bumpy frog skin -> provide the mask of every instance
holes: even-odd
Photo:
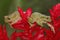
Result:
[[[48,22],[50,22],[51,21],[50,16],[47,16],[37,12],[36,12],[32,13],[32,14],[28,21],[29,21],[30,24],[35,23],[33,22],[37,22],[39,25],[43,26],[43,23]],[[9,23],[10,21],[10,24],[14,24],[15,23],[19,20],[21,19],[20,15],[17,10],[16,12],[15,10],[15,12],[7,16],[5,16],[5,22]],[[8,20],[8,18],[9,18],[9,19]]]
[[[35,13],[32,13],[31,17],[29,18],[29,22],[32,23],[36,22],[40,25],[43,26],[43,23],[50,22],[51,22],[50,16],[47,16],[37,12],[33,12]]]

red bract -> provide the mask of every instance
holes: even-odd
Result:
[[[26,31],[24,30],[29,30],[29,26],[31,26],[27,23],[29,22],[24,22],[24,20],[19,20],[18,22],[12,25],[12,27],[15,29],[22,30]]]
[[[32,35],[32,36],[31,40],[44,40],[44,33],[42,28],[40,27],[42,26],[40,26],[35,22],[30,29],[30,31]]]
[[[2,35],[3,31],[3,28],[1,27],[3,27],[0,23],[0,40],[3,40],[3,33]]]
[[[55,35],[54,39],[52,40],[60,40],[60,32],[57,32]]]
[[[40,30],[38,31],[36,30],[36,32],[34,32],[34,34],[31,35],[34,35],[32,36],[31,40],[44,40],[44,33],[43,30]],[[35,28],[36,29],[36,28]],[[32,33],[33,33],[33,32]]]
[[[2,26],[0,23],[0,40],[9,40],[8,36],[7,35],[6,26]]]
[[[3,29],[3,35],[4,39],[3,37],[4,40],[9,40],[6,29],[6,26],[4,24]]]
[[[19,7],[18,6],[18,11],[20,14],[20,15],[24,21],[28,21],[28,19],[31,15],[32,13],[32,9],[30,8],[28,8],[26,12],[22,12],[24,11]]]
[[[50,10],[51,17],[53,24],[52,22],[54,29],[55,27],[55,34],[53,40],[60,40],[60,3],[59,3],[56,5],[51,9]]]
[[[17,33],[16,31],[12,33],[10,40],[15,40],[19,37],[20,39],[22,36],[23,33],[19,32],[21,33]],[[22,40],[23,39],[21,39],[21,40]]]
[[[11,40],[14,40],[12,39],[16,40],[18,36],[21,40],[44,40],[44,33],[42,29],[41,30],[40,26],[35,23],[34,23],[30,29],[23,32],[18,33],[14,32],[11,36]]]
[[[45,33],[45,40],[53,40],[55,34],[53,33],[54,32],[49,29],[43,28]]]
[[[18,8],[18,12],[19,12],[22,19],[18,21],[14,24],[12,24],[12,27],[16,29],[25,30],[29,30],[29,26],[30,26],[28,22],[28,18],[30,17],[32,13],[32,9],[30,8],[28,8],[26,12],[22,12],[24,11],[19,7]]]
[[[12,24],[12,26],[13,28],[23,30],[25,31],[18,33],[14,32],[11,36],[11,40],[16,40],[17,37],[21,38],[21,40],[54,40],[52,39],[54,35],[54,33],[50,30],[42,29],[42,27],[35,22],[32,24],[32,25],[31,27],[28,21],[28,18],[31,16],[32,12],[31,8],[28,8],[26,12],[22,12],[24,11],[22,9],[18,7],[18,12],[19,12],[22,19],[17,22],[18,23]],[[44,33],[45,31],[47,35],[44,35]],[[51,37],[51,35],[52,35],[52,36]]]
[[[23,10],[20,8],[18,7],[18,11],[19,12],[22,19],[16,22],[15,24],[12,24],[12,27],[16,29],[19,29],[19,30],[25,30],[23,32],[16,33],[15,31],[14,33],[11,35],[11,40],[16,40],[17,37],[21,38],[21,40],[59,40],[60,37],[60,34],[59,34],[59,28],[60,28],[60,18],[59,18],[60,17],[60,4],[57,4],[56,6],[53,7],[53,9],[50,9],[51,19],[52,19],[52,22],[49,23],[50,24],[50,30],[49,29],[47,30],[47,29],[41,27],[40,25],[37,24],[36,22],[32,24],[32,26],[30,26],[29,22],[28,22],[28,20],[32,13],[32,12],[31,8],[28,8],[26,12],[23,12]],[[55,37],[56,39],[54,39]],[[53,25],[51,26],[51,25]],[[55,32],[55,31],[57,31]],[[44,33],[44,32],[46,32]],[[48,24],[48,23],[47,23]],[[50,23],[51,23],[51,24]],[[55,28],[55,29],[54,29]],[[57,32],[58,32],[58,33]],[[55,33],[55,34],[54,34]]]
[[[54,27],[56,32],[59,31],[60,25],[60,3],[59,3],[56,5],[51,9],[50,10],[51,17],[53,24]]]
[[[28,31],[22,32],[15,32],[17,31],[13,32],[12,36],[11,34],[11,39],[9,40],[16,40],[18,37],[22,40],[30,40],[32,36]]]

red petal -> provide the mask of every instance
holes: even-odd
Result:
[[[19,6],[18,8],[18,12],[19,12],[21,17],[23,17],[24,16],[23,11]]]
[[[4,39],[3,37],[4,40],[9,40],[6,29],[6,26],[4,24],[3,29],[3,35]]]
[[[14,24],[12,24],[12,27],[15,29],[22,30],[26,31],[24,30],[29,30],[30,25],[28,24],[30,23],[23,21],[25,20],[21,20],[19,21]]]
[[[3,27],[0,23],[0,40],[3,40]]]
[[[19,11],[21,18],[22,16],[22,20],[25,20],[26,22],[27,18],[25,14],[21,8],[19,6],[18,8],[18,13]]]
[[[55,34],[50,30],[48,29],[43,28],[45,33],[45,37],[47,38],[44,39],[49,40],[53,40]]]
[[[59,30],[60,26],[60,4],[59,3],[57,4],[53,7],[54,8],[50,10],[51,18],[56,31],[57,32]]]
[[[32,9],[30,8],[28,8],[26,12],[26,16],[29,17],[30,17],[32,13]]]
[[[52,40],[60,40],[60,32],[57,32],[55,35],[54,39]]]
[[[33,37],[33,40],[44,40],[44,34],[43,30],[40,30],[40,31],[36,33]]]

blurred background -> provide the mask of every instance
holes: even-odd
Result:
[[[31,7],[33,11],[34,12],[38,12],[42,13],[46,15],[50,15],[49,14],[48,10],[51,8],[53,8],[51,7],[60,2],[60,0],[0,0],[0,22],[1,24],[5,24],[4,20],[4,16],[10,14],[15,11],[17,11],[17,7],[20,6],[24,11],[29,7]],[[7,30],[9,35],[7,36],[10,36],[12,32],[13,29],[10,28],[8,24],[7,26]]]

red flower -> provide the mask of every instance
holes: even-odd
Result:
[[[59,3],[56,5],[51,9],[50,10],[51,17],[53,24],[54,27],[56,32],[59,31],[60,25],[60,3]]]
[[[44,29],[45,36],[45,40],[53,40],[54,36],[55,35],[51,29],[42,28]]]
[[[52,40],[60,40],[60,32],[57,32],[55,35],[54,39]]]
[[[32,37],[31,40],[44,40],[44,32],[40,25],[39,25],[35,22],[32,26],[30,30],[31,30]]]
[[[53,40],[60,40],[60,3],[59,3],[56,5],[51,9],[50,10],[51,17],[53,24],[52,22],[54,29],[55,27],[55,34],[53,38]]]
[[[25,30],[23,32],[19,32],[19,33],[14,32],[11,36],[11,40],[16,40],[17,37],[20,37],[22,39],[20,40],[59,40],[60,36],[59,34],[60,22],[60,17],[59,19],[60,15],[60,4],[57,4],[57,5],[52,8],[54,9],[50,9],[50,11],[52,22],[51,21],[52,24],[53,25],[51,26],[50,25],[50,30],[45,29],[46,28],[41,28],[41,26],[36,23],[37,22],[33,23],[33,24],[30,28],[30,24],[28,22],[28,18],[31,16],[32,12],[31,8],[28,8],[26,12],[22,12],[24,11],[22,9],[18,7],[18,12],[19,12],[22,19],[23,20],[19,20],[17,23],[13,24],[12,25],[13,28],[21,30]],[[55,28],[54,30],[53,28],[52,28],[53,30],[51,30],[51,27],[53,26]],[[56,31],[54,35],[54,31],[55,30]],[[45,32],[45,33],[44,34],[44,32]],[[54,38],[55,38],[56,39],[54,39]]]
[[[12,27],[16,29],[25,30],[29,30],[29,26],[30,26],[28,22],[28,19],[32,13],[32,9],[30,8],[28,8],[26,12],[22,12],[24,11],[19,7],[18,8],[18,13],[19,11],[21,18],[22,16],[22,20],[20,20],[14,24],[12,24]]]
[[[14,32],[11,36],[11,40],[16,40],[17,37],[20,37],[21,39],[22,40],[52,40],[54,35],[54,33],[50,30],[44,29],[40,27],[42,26],[38,25],[35,21],[31,27],[30,24],[28,22],[28,18],[31,16],[32,12],[31,8],[27,8],[29,9],[25,12],[23,12],[21,8],[18,7],[18,13],[19,11],[21,18],[22,16],[22,20],[20,20],[16,23],[12,25],[14,27],[12,28],[23,30],[25,31],[18,33]],[[46,32],[46,35],[43,33]],[[52,35],[52,36],[51,37],[51,35]]]
[[[44,34],[43,29],[39,28],[41,27],[35,23],[34,23],[31,28],[28,28],[31,30],[25,30],[27,31],[16,33],[15,31],[11,36],[11,40],[16,40],[17,36],[18,37],[22,40],[44,40]]]
[[[0,40],[9,40],[8,36],[7,35],[6,26],[2,26],[0,23]]]
[[[6,30],[6,26],[4,24],[3,29],[3,35],[4,39],[3,37],[4,40],[9,40],[8,35]]]
[[[3,28],[1,27],[3,27],[0,23],[0,40],[3,40]]]
[[[16,40],[18,36],[20,39],[22,36],[23,33],[19,32],[21,33],[17,33],[16,31],[12,33],[10,40]],[[22,40],[23,39],[21,39],[21,40]]]

